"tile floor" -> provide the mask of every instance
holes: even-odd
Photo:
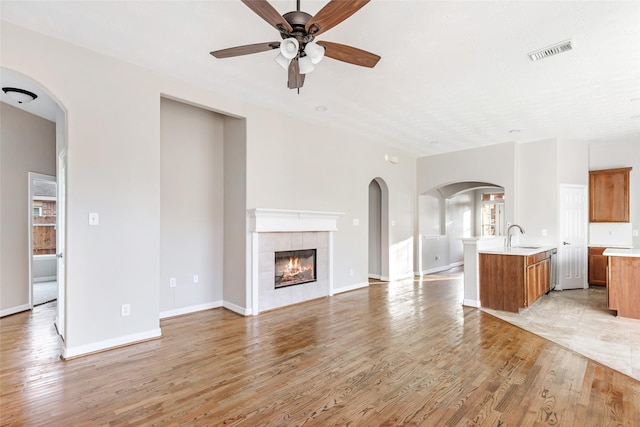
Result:
[[[519,314],[487,309],[482,310],[499,318],[566,347],[640,381],[640,320],[616,317],[613,311],[606,309],[606,290],[601,287],[577,290],[553,291],[543,297],[527,310]]]

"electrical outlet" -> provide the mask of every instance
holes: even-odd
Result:
[[[130,315],[130,304],[122,304],[121,309],[121,316],[125,317]]]
[[[542,229],[541,234],[543,236],[547,236],[547,229]]]
[[[171,288],[176,287],[176,278],[170,278],[170,286]]]
[[[91,212],[93,213],[89,213],[89,225],[94,226],[100,225],[99,224],[99,213]]]
[[[196,273],[194,276],[193,274],[193,283],[195,284],[199,283],[199,277]]]
[[[632,231],[632,235],[635,237],[637,237],[639,235],[639,231],[636,229]]]
[[[350,269],[350,270],[349,272],[351,277],[355,276],[354,275],[354,269]]]
[[[353,224],[354,226],[358,226],[359,224],[359,220],[358,218],[354,218],[353,220]]]

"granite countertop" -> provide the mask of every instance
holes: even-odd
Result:
[[[640,249],[626,248],[606,248],[602,255],[608,256],[631,257],[640,257]]]
[[[494,248],[488,249],[478,250],[478,253],[506,255],[527,256],[532,255],[554,249],[557,247],[551,246],[514,246],[509,250],[502,248]]]

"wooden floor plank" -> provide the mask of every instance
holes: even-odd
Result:
[[[53,326],[55,302],[0,319],[0,423],[3,427],[52,425],[105,426],[245,425],[260,426],[317,425],[388,426],[402,425],[483,426],[533,426],[640,425],[640,384],[631,378],[474,308],[462,307],[462,277],[458,272],[393,283],[376,283],[366,288],[244,318],[220,308],[161,321],[162,339],[66,361],[60,360],[61,345]]]

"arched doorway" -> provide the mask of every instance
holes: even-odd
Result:
[[[495,183],[476,181],[466,181],[439,185],[424,192],[418,196],[418,266],[421,275],[434,273],[463,265],[463,247],[461,238],[476,236],[481,237],[499,236],[503,234],[505,225],[504,202],[504,187]]]
[[[388,193],[388,188],[385,182],[380,178],[374,178],[369,184],[369,202],[368,263],[369,278],[384,280],[389,280],[389,236]]]
[[[66,241],[65,225],[66,221],[65,183],[66,173],[66,112],[60,102],[40,83],[17,71],[0,67],[0,78],[3,88],[8,87],[30,92],[36,95],[35,99],[21,102],[9,97],[4,91],[0,94],[2,102],[21,110],[55,123],[55,152],[50,160],[55,163],[56,196],[55,237],[55,249],[57,264],[55,276],[58,288],[56,326],[59,334],[64,338],[66,330],[65,306],[66,298],[64,246]],[[22,304],[16,307],[9,307],[10,310],[22,311],[33,307],[33,294],[32,290],[33,272],[33,252],[32,243],[28,237],[32,235],[32,226],[30,220],[34,213],[32,203],[20,204],[30,209],[24,211],[24,221],[28,226],[28,230],[21,234],[24,241],[16,242],[19,246],[23,244],[30,250],[20,251],[21,256],[28,257],[26,273],[22,274],[19,280],[3,285],[17,287],[12,290],[23,296],[28,289],[28,304]],[[24,194],[31,198],[31,189]],[[7,261],[3,257],[2,264]]]

